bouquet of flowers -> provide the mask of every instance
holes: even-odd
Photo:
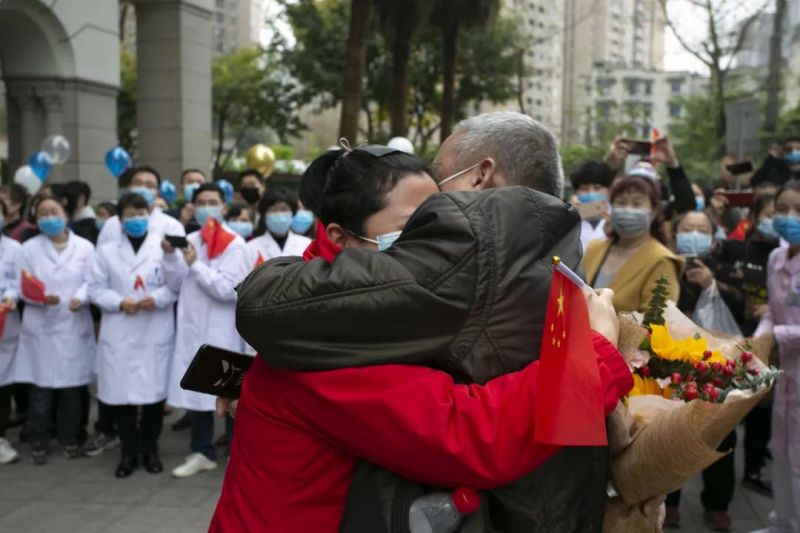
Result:
[[[691,478],[730,451],[718,449],[722,441],[769,391],[780,371],[764,364],[771,349],[771,339],[751,340],[722,338],[697,326],[665,298],[667,281],[662,278],[654,290],[648,311],[643,315],[621,316],[619,349],[634,369],[634,388],[627,400],[627,413],[611,415],[609,440],[612,451],[612,483],[617,496],[610,503],[604,531],[654,531],[655,524],[643,525],[642,516],[636,511],[642,503],[678,489]]]

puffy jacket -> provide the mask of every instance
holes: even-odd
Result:
[[[576,271],[580,265],[580,218],[575,210],[554,197],[520,186],[481,192],[444,193],[433,196],[416,211],[393,246],[383,254],[361,249],[345,249],[330,263],[320,259],[305,263],[300,258],[279,258],[266,263],[250,275],[239,288],[236,325],[241,335],[272,367],[296,370],[323,370],[376,364],[415,363],[442,369],[463,382],[483,383],[499,375],[521,369],[538,356],[552,271],[551,257],[556,255]],[[508,486],[487,493],[480,512],[464,523],[461,532],[571,532],[600,531],[608,477],[608,460],[606,448],[566,448],[532,474]],[[422,489],[362,464],[355,474],[342,531],[403,531],[406,524],[366,525],[361,510],[367,502],[383,506],[384,517],[390,516]]]

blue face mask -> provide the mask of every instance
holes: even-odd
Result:
[[[715,234],[715,239],[719,241],[726,241],[727,239],[727,235],[725,231],[720,227],[718,227]]]
[[[676,239],[676,247],[679,254],[684,255],[690,255],[705,256],[710,252],[712,244],[712,236],[696,231],[690,232],[682,232],[677,234]]]
[[[132,187],[128,189],[128,193],[133,193],[138,194],[144,198],[147,203],[148,207],[152,207],[154,203],[155,199],[155,195],[149,188],[145,187]]]
[[[251,236],[253,232],[253,223],[248,221],[233,220],[228,222],[228,225],[232,230],[245,239]]]
[[[298,234],[305,234],[311,227],[315,218],[311,211],[301,209],[297,211],[292,220],[291,227],[292,231]]]
[[[696,205],[695,210],[700,211],[702,211],[705,207],[705,198],[702,196],[696,196]]]
[[[787,241],[791,245],[795,245],[800,244],[800,218],[795,216],[779,215],[775,215],[773,218],[773,224],[774,228],[780,237]]]
[[[97,229],[100,230],[101,230],[105,222],[105,220],[101,219],[97,218],[99,219],[95,219],[95,224]]]
[[[613,228],[623,237],[635,237],[640,236],[647,232],[651,224],[651,212],[649,209],[633,208],[621,208],[613,207],[611,213],[611,223]]]
[[[766,218],[761,220],[758,224],[756,229],[762,236],[767,238],[771,240],[776,240],[780,237],[775,229],[772,218]]]
[[[122,225],[123,231],[129,236],[135,238],[140,238],[146,235],[148,230],[148,217],[142,216],[134,216],[123,220]]]
[[[389,248],[400,236],[402,232],[400,231],[379,235],[378,234],[377,239],[378,247],[379,251],[383,251]]]
[[[200,226],[204,226],[209,218],[213,218],[219,221],[222,217],[222,208],[218,206],[202,206],[196,208],[195,213],[195,217],[197,221]]]
[[[48,237],[55,237],[61,234],[65,230],[66,224],[64,219],[59,217],[46,217],[38,220],[38,227],[41,232]]]
[[[790,165],[795,165],[800,164],[800,150],[794,150],[789,152],[784,155],[784,160]]]
[[[601,192],[591,192],[589,193],[582,193],[577,195],[578,200],[581,204],[585,204],[598,201],[608,201],[608,194]]]
[[[195,191],[200,188],[200,184],[187,184],[183,186],[183,193],[184,199],[188,202],[192,202]]]
[[[281,237],[287,235],[293,220],[293,216],[291,212],[282,212],[276,213],[267,214],[266,219],[266,225],[269,232],[276,236]]]

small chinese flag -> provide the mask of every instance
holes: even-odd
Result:
[[[256,268],[263,264],[265,261],[261,253],[259,252],[257,257],[253,268],[255,269]]]
[[[660,132],[657,128],[653,127],[650,134],[650,140],[652,144],[651,151],[651,157],[655,157],[657,150],[655,143],[662,137]]]
[[[21,288],[23,296],[34,302],[45,303],[45,286],[43,282],[25,270],[22,270]]]
[[[585,298],[581,288],[556,269],[553,274],[550,290],[540,356],[540,374],[535,411],[535,441],[542,444],[566,446],[607,446],[603,398],[596,354],[594,349]]]
[[[213,218],[209,218],[200,233],[200,235],[206,245],[208,258],[213,259],[222,254],[230,243],[235,239],[235,235],[231,234],[223,228],[219,221]]]
[[[141,289],[143,292],[145,289],[145,285],[143,280],[141,276],[137,275],[136,280],[135,278],[134,288],[133,286],[134,291],[137,290]]]
[[[6,305],[0,305],[0,338],[4,337],[4,332],[6,320],[7,315],[10,310]]]

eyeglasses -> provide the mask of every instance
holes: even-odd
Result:
[[[480,162],[476,164],[460,171],[438,182],[438,185],[441,189],[441,186],[450,181],[461,176],[466,173],[480,166]]]

